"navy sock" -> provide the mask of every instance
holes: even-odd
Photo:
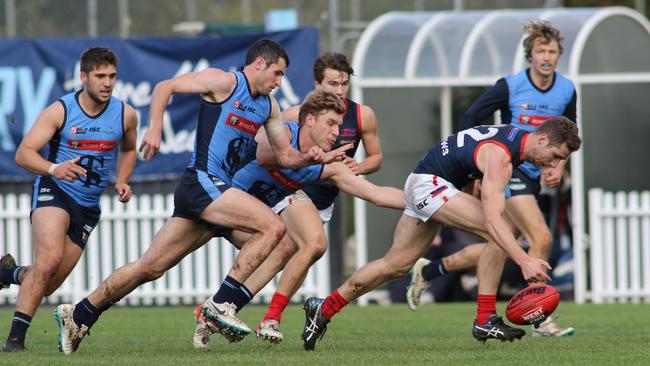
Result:
[[[422,276],[426,281],[430,281],[435,278],[442,275],[448,273],[444,266],[442,259],[434,260],[422,269]]]
[[[11,339],[16,338],[18,344],[24,344],[24,342],[27,330],[29,328],[32,318],[32,317],[21,312],[16,311],[13,317],[11,329],[8,338]]]
[[[2,268],[0,271],[0,283],[7,284],[12,284],[19,285],[18,279],[20,271],[25,267],[22,266],[16,266],[18,267],[10,268]]]
[[[237,308],[237,311],[241,310],[245,305],[249,303],[253,296],[251,292],[242,284],[230,276],[227,276],[217,292],[213,297],[212,301],[216,304],[228,302],[235,304]]]
[[[77,326],[85,325],[90,329],[98,319],[102,312],[110,307],[111,304],[103,309],[98,309],[90,303],[88,299],[85,298],[76,304],[73,314],[73,319]]]

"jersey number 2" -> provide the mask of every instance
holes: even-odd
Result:
[[[473,140],[477,141],[481,141],[490,138],[494,136],[499,132],[497,128],[490,127],[486,133],[482,133],[478,130],[473,128],[465,130],[458,132],[457,137],[457,147],[463,147],[464,145],[465,136],[470,136]]]

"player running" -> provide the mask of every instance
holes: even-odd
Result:
[[[149,127],[140,147],[146,160],[153,158],[160,146],[163,113],[173,93],[200,94],[201,98],[194,154],[175,191],[173,215],[157,233],[150,247],[141,258],[116,270],[89,295],[76,305],[66,304],[57,307],[56,316],[59,326],[59,347],[66,354],[74,352],[103,311],[142,284],[159,278],[186,256],[204,243],[198,241],[209,227],[225,232],[236,229],[254,233],[242,248],[226,278],[219,289],[217,302],[208,315],[221,323],[228,334],[246,332],[246,328],[226,300],[234,296],[246,296],[240,286],[278,244],[285,232],[284,223],[265,205],[242,190],[231,188],[232,177],[255,151],[254,136],[263,125],[269,137],[270,144],[282,166],[298,167],[333,159],[345,152],[344,148],[326,154],[317,146],[304,153],[292,148],[289,139],[285,136],[278,104],[270,94],[272,90],[279,86],[289,62],[287,54],[279,44],[269,40],[261,40],[254,43],[248,50],[243,71],[227,72],[213,68],[192,72],[158,83],[152,95]]]
[[[281,315],[292,297],[301,286],[310,268],[327,250],[328,244],[323,224],[330,221],[339,189],[330,181],[321,181],[305,185],[295,193],[286,197],[272,208],[279,214],[287,225],[287,231],[298,248],[296,252],[284,268],[276,290],[266,313],[256,329],[256,335],[260,338],[278,344],[283,338],[280,328]],[[337,148],[349,143],[353,143],[353,148],[347,151],[343,161],[354,174],[361,175],[373,173],[380,168],[382,161],[382,153],[375,115],[370,107],[356,103],[348,98],[350,78],[354,71],[346,56],[340,53],[325,53],[316,60],[313,66],[313,73],[316,89],[333,93],[346,105],[340,132],[332,148]],[[283,112],[283,119],[290,121],[298,121],[301,106],[295,106]],[[355,154],[362,141],[366,158],[358,163],[354,158]]]
[[[94,47],[84,51],[80,59],[80,77],[83,84],[82,90],[65,95],[43,111],[21,143],[16,153],[16,163],[31,172],[39,175],[34,185],[31,218],[35,260],[32,266],[17,266],[9,253],[0,260],[0,288],[15,284],[21,284],[9,335],[3,348],[5,352],[23,351],[26,333],[33,317],[44,296],[49,296],[62,284],[79,260],[91,233],[98,223],[101,212],[99,201],[113,174],[117,170],[115,188],[120,202],[127,203],[133,193],[128,183],[136,163],[136,149],[137,117],[134,109],[112,95],[117,77],[117,57],[110,49],[103,47]],[[44,159],[38,152],[48,142],[50,147],[48,159]]]
[[[256,159],[237,172],[233,180],[233,186],[241,189],[256,197],[271,207],[275,205],[285,197],[313,182],[328,182],[339,189],[379,206],[400,209],[404,209],[404,196],[401,190],[389,187],[379,187],[355,175],[345,163],[339,162],[322,165],[313,165],[298,169],[268,169],[261,166]],[[309,94],[300,108],[299,123],[285,122],[285,134],[292,140],[292,146],[306,152],[313,146],[317,146],[328,152],[339,136],[345,111],[344,103],[333,94],[321,90],[317,90]],[[297,248],[293,231],[289,230],[281,243],[243,285],[250,296],[233,297],[232,303],[238,312],[290,261],[295,257]],[[209,299],[195,310],[197,325],[194,336],[194,345],[198,348],[206,347],[210,340],[210,334],[217,331],[223,334],[220,329],[221,325],[210,317],[207,309],[213,306],[215,299]],[[267,165],[276,159],[265,135],[262,131],[257,137],[258,143],[257,157]],[[243,232],[234,232],[227,238],[236,245],[251,235]],[[282,342],[283,336],[279,331],[274,334],[267,328],[266,339],[274,343]],[[229,340],[238,342],[242,337],[235,335]],[[288,227],[296,223],[287,221]],[[256,334],[261,337],[259,327]],[[299,286],[303,278],[296,284]]]

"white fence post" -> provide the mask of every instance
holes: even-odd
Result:
[[[590,245],[590,298],[595,303],[610,302],[650,302],[650,191],[645,191],[640,194],[636,192],[605,192],[601,189],[591,189],[589,193]]]

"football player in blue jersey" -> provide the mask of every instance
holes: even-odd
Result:
[[[544,121],[553,117],[564,116],[576,122],[576,92],[572,82],[556,71],[559,60],[563,50],[561,33],[547,21],[536,20],[527,24],[524,30],[527,35],[523,41],[524,55],[530,67],[515,74],[499,79],[496,84],[477,99],[462,116],[459,124],[462,130],[482,123],[497,110],[501,111],[502,122],[511,124],[528,131],[533,131]],[[546,260],[552,243],[552,237],[537,202],[540,189],[540,177],[548,188],[558,187],[566,162],[562,161],[557,167],[546,167],[541,169],[530,163],[525,163],[516,168],[506,189],[506,216],[516,236],[524,235],[529,244],[529,254],[533,257]],[[502,268],[506,254],[494,246],[475,244],[442,259],[432,261],[422,258],[413,266],[411,282],[407,289],[407,302],[412,310],[416,309],[422,292],[428,287],[432,279],[450,271],[461,270],[478,266],[478,277],[493,285],[478,294],[478,323],[486,321],[489,315],[496,312],[495,297],[501,273],[497,268]],[[575,332],[574,327],[560,327],[549,316],[544,322],[533,326],[533,336],[568,336]]]
[[[198,94],[201,98],[194,154],[175,191],[173,215],[157,233],[151,245],[141,258],[116,270],[89,295],[76,305],[66,304],[58,306],[56,311],[59,322],[59,336],[61,348],[65,354],[73,353],[103,311],[142,284],[159,278],[189,253],[205,243],[199,240],[207,229],[229,232],[233,229],[254,233],[243,246],[232,267],[215,296],[204,304],[206,318],[222,325],[222,335],[235,339],[251,332],[249,328],[237,318],[231,299],[249,298],[250,292],[242,284],[277,245],[285,232],[285,224],[268,206],[245,192],[231,187],[233,176],[255,152],[254,136],[262,125],[281,166],[296,167],[336,160],[351,146],[345,146],[326,153],[316,146],[305,152],[296,151],[283,131],[283,125],[278,104],[270,93],[280,85],[290,59],[279,44],[270,40],[259,40],[248,49],[243,71],[227,72],[213,68],[192,72],[158,83],[154,89],[150,109],[150,126],[144,137],[140,147],[145,159],[152,159],[160,147],[163,113],[173,93]]]
[[[329,222],[333,211],[334,202],[338,193],[338,188],[329,181],[310,183],[297,192],[286,197],[272,208],[283,218],[287,226],[287,231],[299,249],[284,268],[281,277],[266,314],[256,329],[256,335],[260,338],[277,344],[283,337],[279,329],[282,313],[291,298],[300,287],[309,269],[325,252],[328,245],[323,224]],[[354,174],[363,175],[373,173],[379,169],[383,160],[380,139],[377,133],[377,122],[374,112],[369,106],[358,104],[348,98],[350,78],[354,71],[346,56],[340,53],[326,53],[317,58],[313,66],[313,73],[316,89],[333,93],[345,104],[344,118],[334,148],[350,143],[354,144],[353,148],[347,151],[343,161]],[[298,121],[300,104],[283,112],[283,118],[288,121]],[[354,157],[355,153],[362,141],[366,159],[358,163]]]
[[[276,158],[263,131],[259,132],[256,138],[259,143],[257,151],[257,159],[238,171],[233,179],[233,186],[248,192],[272,207],[285,197],[313,182],[329,182],[336,188],[379,206],[400,209],[404,209],[404,196],[401,190],[390,187],[379,187],[357,176],[345,162],[316,165],[295,169],[264,168],[260,164],[277,167]],[[315,145],[328,152],[338,139],[344,118],[345,108],[344,102],[334,94],[321,90],[315,90],[309,94],[300,107],[298,122],[285,122],[284,133],[291,138],[292,145],[304,152]],[[244,284],[253,296],[259,291],[289,262],[296,256],[295,249],[300,250],[300,245],[294,245],[300,238],[293,235],[299,228],[288,230],[284,240]],[[194,345],[198,348],[206,347],[210,340],[210,334],[218,329],[221,325],[202,319],[203,304],[196,309],[197,325],[194,336]],[[260,333],[259,326],[256,335],[274,343],[282,342],[283,336],[277,328],[266,329],[266,333]],[[308,269],[308,265],[298,277],[292,280],[295,287],[289,295],[293,295],[302,282]],[[235,232],[228,237],[234,243],[240,242],[251,234],[240,232]],[[238,311],[247,304],[249,299],[235,303]],[[283,217],[288,227],[296,223]]]
[[[17,266],[13,258],[8,254],[2,258],[0,268],[0,286],[5,287],[18,283],[20,287],[9,336],[3,348],[5,352],[23,351],[26,333],[33,317],[44,296],[49,296],[62,284],[77,263],[86,245],[88,238],[100,219],[99,198],[117,169],[115,187],[120,201],[125,203],[129,201],[132,192],[128,182],[136,163],[136,143],[137,117],[134,109],[111,95],[117,76],[117,57],[110,49],[103,47],[93,47],[82,53],[80,61],[80,76],[84,89],[66,95],[49,106],[41,113],[21,143],[16,152],[16,163],[25,169],[38,175],[34,187],[31,217],[35,262],[30,266]],[[50,148],[47,160],[37,152],[48,143]]]
[[[440,143],[433,146],[406,180],[404,188],[406,207],[396,227],[392,246],[384,257],[369,263],[354,273],[348,280],[326,299],[310,298],[305,302],[306,319],[302,337],[305,350],[313,350],[318,339],[322,338],[332,317],[351,301],[387,281],[404,276],[415,262],[427,251],[441,225],[447,225],[478,235],[507,253],[520,267],[524,278],[531,283],[549,280],[546,270],[551,267],[544,260],[529,256],[519,245],[502,215],[505,207],[505,188],[511,177],[513,169],[525,160],[541,167],[556,167],[581,145],[576,125],[563,116],[544,122],[535,132],[529,132],[511,125],[475,127],[450,136]],[[525,334],[524,330],[507,326],[498,315],[492,314],[485,323],[474,323],[473,334],[478,339],[497,338],[503,340],[519,339]],[[477,178],[481,180],[482,201],[458,190]],[[479,278],[479,292],[482,285]]]

